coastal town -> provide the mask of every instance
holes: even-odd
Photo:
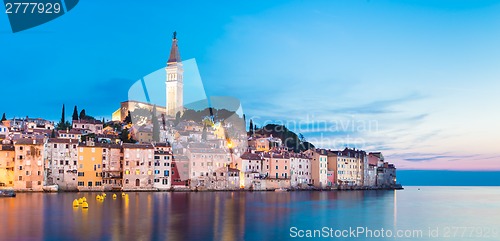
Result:
[[[256,126],[249,120],[233,111],[214,108],[195,110],[186,108],[183,103],[183,69],[175,32],[166,69],[166,104],[162,106],[136,100],[122,101],[110,120],[99,120],[74,106],[71,118],[66,117],[66,105],[62,107],[61,120],[57,122],[40,118],[2,116],[0,127],[0,188],[8,188],[18,191],[196,191],[221,190],[270,190],[277,191],[300,190],[375,189],[398,189],[395,166],[387,161],[381,152],[368,152],[348,147],[338,150],[317,148],[283,126],[277,125]]]

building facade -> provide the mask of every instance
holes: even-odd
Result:
[[[45,163],[46,181],[47,185],[58,185],[59,190],[68,191],[72,191],[77,190],[78,155],[78,141],[73,139],[50,138],[45,145]]]
[[[14,145],[10,144],[1,144],[0,147],[0,187],[14,187],[14,178],[15,156],[15,149]]]
[[[78,147],[78,162],[77,185],[79,191],[103,191],[104,189],[102,182],[103,180],[102,162],[103,154],[103,147],[98,143],[93,143],[91,140],[86,143],[81,143]]]
[[[134,144],[124,143],[123,146],[124,158],[123,179],[124,181],[123,186],[123,190],[153,190],[154,168],[154,149],[153,145],[149,144]]]
[[[34,139],[25,138],[14,141],[15,152],[16,158],[15,157],[14,180],[14,189],[28,191],[42,191],[44,183],[44,160],[43,156],[44,152],[44,139]]]

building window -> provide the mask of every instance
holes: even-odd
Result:
[[[128,175],[130,174],[130,170],[125,170],[125,174]]]
[[[125,179],[125,184],[129,184],[129,179]]]
[[[78,184],[78,186],[84,186],[84,182],[83,181],[79,181]]]
[[[92,182],[90,180],[88,183],[89,188],[90,187],[92,187]]]
[[[78,172],[78,176],[84,177],[82,176],[84,176],[84,172]]]
[[[102,186],[102,183],[100,181],[96,181],[95,184],[95,186]]]

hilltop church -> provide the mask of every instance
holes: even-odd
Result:
[[[166,75],[166,99],[165,106],[156,106],[158,115],[166,113],[167,118],[174,118],[177,112],[183,112],[183,68],[178,45],[177,33],[173,32],[172,44],[169,57],[167,61],[167,66],[165,67]],[[147,109],[152,111],[153,107],[153,104],[134,100],[128,100],[120,103],[120,108],[112,113],[112,121],[123,121],[126,117],[129,111],[133,111],[136,109]]]

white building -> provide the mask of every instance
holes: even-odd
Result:
[[[50,138],[45,145],[44,152],[45,150],[45,169],[47,185],[58,185],[60,190],[68,191],[73,190],[77,190],[78,150],[77,152],[78,140],[68,139]]]
[[[171,172],[172,154],[171,149],[164,143],[159,143],[155,145],[154,160],[154,176],[153,185],[155,189],[162,190],[167,190],[171,188]]]
[[[103,125],[102,121],[96,120],[73,120],[72,124],[72,128],[74,129],[89,130],[90,133],[102,134],[103,129]]]
[[[311,159],[307,157],[304,155],[299,154],[295,154],[295,155],[290,156],[290,160],[291,182],[291,186],[294,187],[303,186],[311,183]]]

